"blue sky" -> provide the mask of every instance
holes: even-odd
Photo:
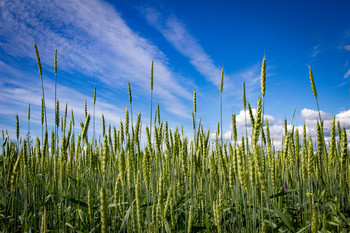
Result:
[[[105,115],[107,122],[117,126],[125,114],[125,109],[128,105],[127,82],[131,81],[134,119],[140,111],[145,126],[149,121],[150,92],[149,83],[151,61],[154,60],[154,106],[159,103],[162,116],[169,121],[171,127],[184,125],[184,131],[191,135],[193,102],[193,90],[197,88],[197,118],[201,118],[205,128],[214,131],[220,118],[219,91],[221,68],[225,71],[223,98],[223,128],[225,138],[230,138],[231,114],[236,112],[239,134],[244,131],[244,114],[242,100],[242,81],[246,82],[247,98],[254,109],[260,93],[260,75],[262,58],[266,55],[267,67],[267,83],[265,101],[265,113],[270,121],[272,133],[276,143],[280,143],[284,117],[291,124],[293,111],[296,106],[296,115],[293,123],[299,128],[305,121],[309,133],[313,135],[317,117],[315,100],[312,93],[308,73],[308,66],[312,67],[317,89],[320,107],[325,124],[326,135],[334,115],[350,133],[350,11],[350,3],[346,1],[231,1],[112,1],[91,0],[86,1],[1,1],[0,2],[0,129],[8,129],[10,136],[14,137],[16,113],[20,116],[21,136],[27,132],[27,107],[31,103],[31,135],[41,135],[40,117],[41,87],[33,44],[37,43],[42,63],[49,129],[53,129],[54,103],[54,49],[58,49],[58,94],[62,116],[65,103],[74,110],[76,121],[83,120],[84,100],[88,102],[88,111],[92,112],[93,88],[97,85],[97,127],[100,131],[101,114]]]

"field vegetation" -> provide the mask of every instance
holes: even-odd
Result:
[[[17,134],[15,139],[3,133],[3,141],[0,159],[0,231],[7,232],[201,232],[350,232],[350,164],[347,135],[341,124],[334,119],[331,124],[330,141],[325,140],[321,115],[317,123],[317,138],[311,138],[304,125],[302,133],[295,128],[288,130],[286,121],[281,150],[277,151],[270,136],[268,119],[264,120],[265,73],[265,58],[262,63],[261,82],[261,97],[257,101],[257,110],[255,115],[245,97],[245,84],[243,83],[243,106],[247,113],[245,136],[237,137],[236,118],[232,113],[232,141],[222,139],[222,114],[217,128],[215,141],[209,138],[210,132],[203,129],[203,123],[197,118],[196,89],[194,95],[192,116],[193,126],[193,136],[185,135],[177,128],[172,131],[162,117],[158,105],[152,117],[153,61],[151,66],[150,83],[150,122],[143,122],[139,113],[135,123],[133,122],[131,84],[128,85],[130,108],[126,109],[125,119],[116,126],[106,125],[102,114],[102,137],[96,137],[95,122],[96,87],[94,94],[92,113],[88,113],[85,100],[85,121],[75,123],[73,109],[69,115],[66,105],[63,117],[59,115],[59,102],[55,94],[56,108],[55,129],[49,133],[47,126],[44,89],[42,81],[42,135],[34,140],[30,139],[30,104],[28,108],[28,136],[19,133],[19,120],[17,115]],[[309,74],[313,93],[318,107],[316,87],[310,67]],[[222,109],[224,74],[222,69],[220,92],[220,114]],[[146,143],[141,145],[141,127],[146,129]],[[42,75],[39,53],[35,45],[41,81]],[[252,137],[248,137],[247,120],[252,124]],[[57,74],[57,50],[55,56],[55,74]],[[55,91],[57,83],[57,75],[55,75]],[[89,130],[92,121],[93,129]]]

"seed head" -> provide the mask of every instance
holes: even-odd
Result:
[[[258,101],[256,114],[256,118],[255,131],[254,129],[255,133],[255,140],[257,140],[259,135],[259,133],[261,129],[262,124],[261,120],[261,116],[262,108],[261,98],[259,98]]]
[[[59,125],[59,102],[57,99],[56,106],[55,120],[55,124],[58,129]]]
[[[42,69],[40,59],[39,53],[35,42],[34,45],[34,46],[36,54],[38,66],[40,77],[42,77]]]
[[[95,105],[96,102],[96,87],[95,85],[94,92],[94,98],[93,101]]]
[[[264,57],[262,65],[261,76],[261,91],[263,98],[265,94],[266,84],[266,62],[265,57]]]
[[[160,125],[160,111],[159,104],[157,104],[157,113],[158,121],[158,125]]]
[[[196,89],[194,89],[194,98],[193,96],[194,100],[193,98],[194,108],[194,113],[196,113]]]
[[[136,138],[137,140],[137,135],[140,131],[141,123],[141,114],[139,111],[138,115],[135,129]]]
[[[88,115],[85,122],[83,129],[82,138],[85,139],[86,137],[89,125],[90,118],[90,114],[88,114]]]
[[[22,153],[20,153],[19,156],[18,156],[12,171],[11,182],[10,190],[13,191],[14,191],[15,187],[17,184],[17,179],[18,171],[20,167],[20,163],[22,155]]]
[[[246,109],[246,105],[247,107],[246,103],[246,99],[245,86],[245,82],[243,82],[243,103],[245,111]]]
[[[271,146],[271,141],[270,132],[269,128],[268,119],[266,119],[266,134],[268,145]]]
[[[132,96],[131,91],[130,82],[128,82],[128,87],[129,101],[131,105],[132,103]]]
[[[192,117],[193,129],[195,129],[195,119],[193,111],[192,113]]]
[[[220,94],[222,94],[223,89],[224,75],[224,70],[222,67],[221,76],[220,90]]]
[[[43,125],[44,121],[44,102],[42,97],[41,99],[41,125]]]
[[[16,135],[18,141],[19,138],[19,122],[18,113],[16,116]]]
[[[28,120],[30,120],[30,103],[28,106]]]
[[[46,129],[45,132],[43,144],[43,147],[42,152],[43,158],[45,158],[47,149],[48,147],[48,133]]]
[[[66,103],[65,107],[64,120],[64,130],[66,128],[66,124],[67,114],[67,108],[68,104]]]
[[[75,126],[74,116],[73,111],[73,109],[71,109],[71,115],[73,127]]]
[[[251,120],[252,126],[254,129],[255,122],[251,107],[249,103],[248,102],[248,107],[249,113]]]
[[[84,104],[85,118],[87,118],[87,105],[86,98]]]
[[[341,141],[340,139],[341,147],[341,161],[344,165],[345,164],[348,157],[347,152],[347,136],[345,128],[343,128],[341,134]]]
[[[233,133],[233,137],[236,142],[237,140],[237,134],[236,121],[236,117],[234,113],[232,115],[232,121]]]
[[[105,133],[105,121],[103,113],[102,115],[102,134],[104,137]]]
[[[128,108],[126,108],[125,119],[126,117],[125,122],[125,135],[128,135],[129,133],[129,117]]]
[[[311,68],[312,67],[309,67],[309,71],[310,81],[312,89],[315,99],[317,99],[317,93],[314,80],[313,75]]]
[[[120,121],[120,135],[121,139],[120,137],[121,141],[122,145],[124,141],[124,131],[123,127],[124,129],[122,121]]]

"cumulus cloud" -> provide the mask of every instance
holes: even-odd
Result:
[[[313,110],[304,108],[304,109],[301,110],[301,119],[306,121],[317,121],[319,119],[319,115],[318,111]],[[333,116],[322,111],[320,111],[320,113],[321,119],[326,120],[330,120],[332,117]],[[313,122],[315,123],[317,122]]]
[[[330,131],[331,123],[335,117],[336,122],[339,121],[342,128],[345,128],[347,133],[348,137],[350,136],[350,108],[349,110],[341,112],[335,115],[334,116],[328,113],[322,111],[320,112],[322,120],[324,121],[324,133],[326,143],[330,140]],[[284,136],[285,130],[284,119],[278,119],[268,114],[263,117],[268,120],[269,126],[270,136],[273,141],[273,143],[277,150],[281,149],[282,143],[282,137]],[[318,111],[313,110],[305,108],[301,110],[300,115],[301,119],[305,122],[307,136],[311,134],[312,138],[317,138],[317,129],[316,131],[317,122],[319,118]],[[239,137],[239,142],[241,135],[245,137],[246,133],[246,129],[245,116],[246,114],[247,126],[247,132],[248,138],[251,138],[252,132],[252,127],[248,111],[241,110],[239,114],[236,117],[236,121],[237,133]],[[294,130],[298,130],[301,138],[303,130],[303,125],[299,125],[291,124],[291,122],[287,122],[287,130],[290,132],[294,127]],[[232,130],[232,124],[231,127],[223,133],[223,140],[231,140]],[[210,136],[211,140],[215,140],[216,136],[216,128],[212,130]],[[256,113],[256,109],[252,109],[254,117]],[[266,131],[266,125],[264,122],[264,128]]]
[[[341,126],[346,128],[347,130],[350,129],[350,110],[346,110],[348,111],[343,111],[335,115],[332,115],[321,111],[321,117],[324,122],[324,129],[328,131],[330,130],[330,126],[331,122],[335,117],[335,120],[340,122]],[[301,117],[304,121],[306,125],[310,127],[314,127],[317,123],[318,118],[319,119],[318,115],[318,111],[313,110],[309,109],[302,109],[301,113]]]

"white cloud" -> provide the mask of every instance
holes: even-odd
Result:
[[[349,51],[350,51],[350,45],[348,45],[344,46],[345,49]]]
[[[190,32],[184,23],[182,22],[174,15],[166,16],[154,8],[142,8],[141,10],[149,24],[159,31],[170,44],[175,47],[175,49],[188,59],[192,66],[208,81],[220,88],[221,74],[221,67],[217,66],[211,56],[205,52],[205,50],[197,39]],[[238,71],[232,74],[224,73],[224,90],[225,96],[224,98],[235,96],[241,96],[241,86],[243,81],[246,81],[246,92],[247,98],[256,99],[257,88],[261,85],[256,85],[260,80],[261,61],[247,68]],[[225,90],[230,90],[226,93]]]
[[[316,122],[319,118],[319,114],[318,111],[316,111],[309,109],[304,108],[304,109],[301,110],[301,118],[306,121],[311,120],[316,120]],[[328,120],[332,118],[332,116],[331,115],[326,113],[322,111],[320,111],[321,118],[324,120]]]
[[[149,24],[158,30],[179,52],[190,60],[190,63],[195,67],[197,71],[209,81],[215,85],[219,87],[220,85],[220,81],[221,69],[215,65],[211,57],[207,54],[199,43],[197,39],[190,34],[183,23],[174,16],[172,16],[165,18],[157,11],[153,8],[144,8],[142,10]]]
[[[335,116],[337,121],[341,121],[340,122],[344,128],[345,127],[347,130],[350,129],[350,110],[346,110],[348,111],[343,111],[339,113]]]
[[[273,141],[273,143],[277,150],[280,150],[282,145],[282,138],[285,132],[284,119],[277,119],[270,115],[264,115],[264,119],[268,119],[269,125],[270,136]],[[308,109],[302,109],[300,113],[300,117],[305,123],[307,135],[311,135],[313,139],[317,139],[317,129],[316,131],[317,120],[319,119],[318,112],[314,110]],[[341,127],[345,127],[348,137],[350,136],[350,109],[339,113],[334,116],[336,120],[340,122]],[[238,141],[241,141],[242,134],[245,138],[246,133],[245,118],[245,111],[241,110],[239,114],[236,117],[236,125],[237,129]],[[324,122],[324,131],[325,141],[328,142],[330,138],[330,131],[331,123],[333,120],[333,116],[330,114],[321,111],[321,117]],[[303,125],[293,125],[288,122],[287,125],[287,130],[290,131],[294,128],[294,130],[298,129],[299,133],[299,137],[301,141],[303,130]],[[246,112],[248,138],[251,138],[252,130],[249,112]],[[232,128],[232,124],[229,129],[224,131],[223,136],[223,140],[231,140]],[[210,138],[213,141],[216,137],[216,128],[211,131]],[[252,109],[254,117],[256,113],[256,109]],[[266,129],[266,124],[264,123],[265,131]]]
[[[312,52],[311,57],[315,57],[319,54],[321,50],[320,49],[320,45],[317,45],[313,47],[313,51]]]
[[[324,127],[329,130],[331,121],[333,121],[333,117],[335,117],[335,120],[340,122],[342,126],[346,128],[346,129],[350,128],[350,110],[346,110],[348,111],[343,111],[339,113],[334,116],[330,114],[320,111],[322,120],[324,121]],[[305,122],[306,125],[312,126],[314,127],[317,123],[318,118],[319,120],[318,111],[303,108],[301,112],[301,117]]]
[[[350,75],[350,68],[344,75],[344,79],[348,78]]]
[[[31,120],[33,135],[39,135],[38,129],[32,126],[40,126],[41,122],[41,85],[27,85],[34,80],[37,80],[39,84],[39,79],[32,75],[26,75],[21,71],[11,68],[9,68],[10,73],[24,77],[20,79],[4,77],[0,80],[0,87],[2,91],[0,93],[0,105],[2,118],[12,118],[18,113],[22,127],[21,125],[21,131],[26,131],[27,124],[22,124],[22,122],[27,122],[27,114],[28,104],[31,104]],[[71,113],[71,109],[73,109],[77,132],[80,131],[79,121],[85,121],[84,101],[87,99],[88,113],[93,114],[92,107],[93,100],[91,96],[85,95],[69,87],[59,85],[57,90],[60,103],[60,117],[64,114],[65,105],[68,103],[68,119],[70,119]],[[103,99],[99,99],[96,108],[96,126],[97,132],[101,131],[101,115],[104,114],[109,122],[113,122],[113,124],[117,125],[120,119],[124,118],[125,110],[119,108]],[[54,125],[54,115],[55,110],[54,99],[54,93],[47,90],[54,90],[54,81],[49,79],[44,79],[44,83],[46,91],[45,96],[47,113],[48,127],[49,130],[53,129]],[[13,126],[9,124],[0,128],[2,129],[10,129],[10,133]],[[4,63],[0,63],[0,68],[4,67]],[[91,126],[89,130],[93,130]],[[22,137],[25,134],[21,133]],[[15,135],[9,135],[13,137]]]
[[[44,67],[53,68],[53,52],[56,46],[58,50],[58,69],[68,72],[80,72],[90,77],[96,77],[102,82],[108,85],[111,90],[117,89],[126,80],[130,81],[135,89],[143,90],[149,87],[149,76],[151,60],[154,59],[154,93],[169,112],[184,117],[190,117],[182,100],[191,100],[193,95],[178,82],[179,76],[175,74],[168,68],[166,56],[151,42],[145,39],[131,29],[112,5],[98,0],[84,1],[75,1],[48,2],[16,1],[8,1],[0,5],[2,13],[0,20],[2,27],[0,34],[4,39],[0,44],[1,48],[7,53],[13,56],[32,59],[35,63],[35,56],[32,42],[36,41]],[[147,96],[148,92],[143,91],[142,95]]]

